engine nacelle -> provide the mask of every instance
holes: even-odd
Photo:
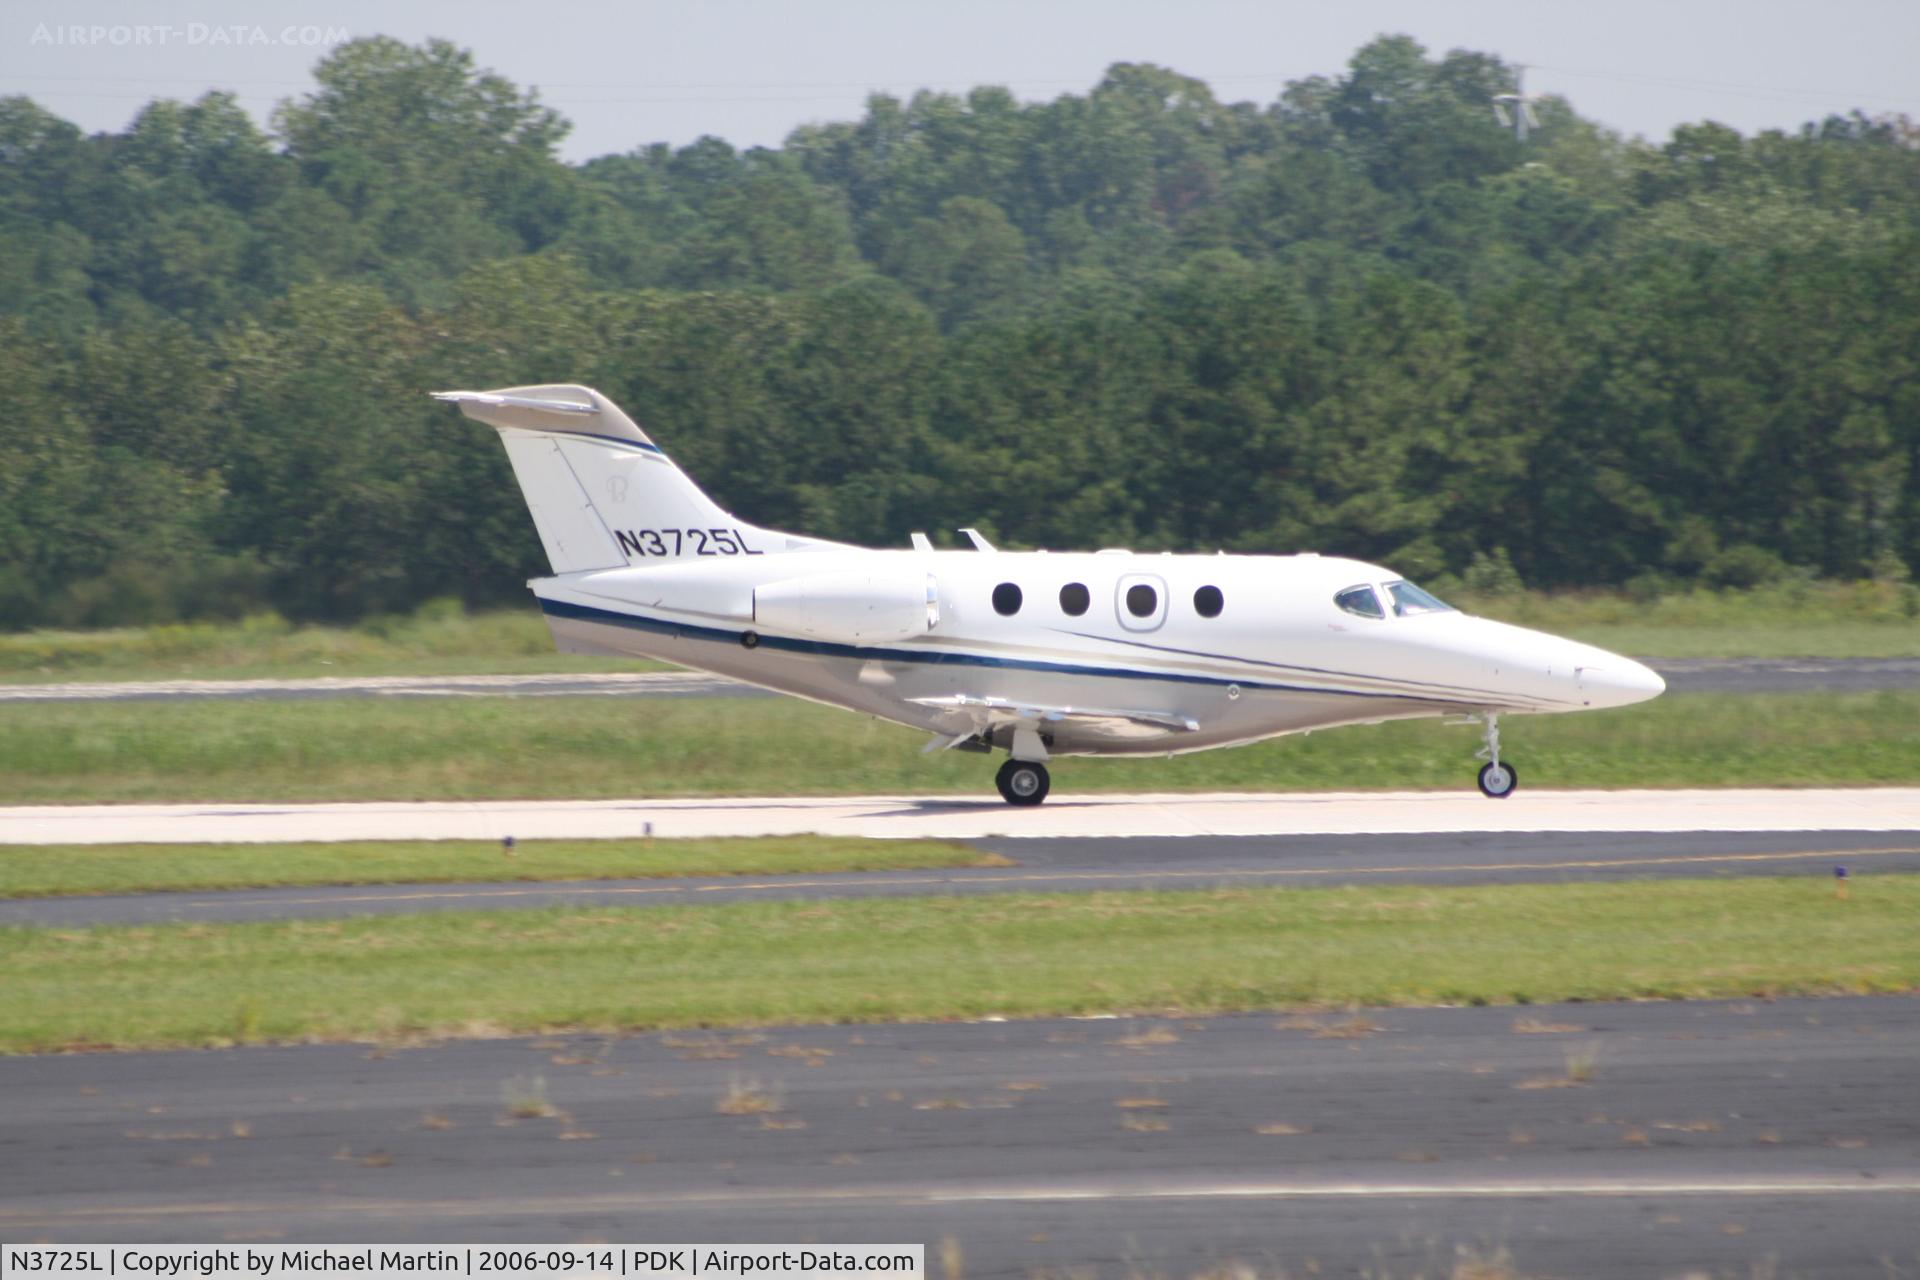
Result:
[[[886,574],[847,572],[792,579],[754,588],[753,613],[755,622],[766,628],[852,645],[871,645],[904,640],[929,633],[938,623],[937,584],[933,575],[925,573]]]

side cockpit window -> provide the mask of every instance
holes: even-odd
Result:
[[[1386,591],[1391,600],[1394,614],[1402,617],[1454,611],[1450,607],[1429,593],[1409,582],[1403,580],[1385,584]]]
[[[1372,585],[1357,585],[1338,592],[1334,597],[1334,602],[1341,610],[1358,616],[1377,619],[1385,618],[1385,613]]]

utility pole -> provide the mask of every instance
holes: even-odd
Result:
[[[1496,117],[1502,126],[1512,128],[1517,141],[1523,145],[1527,142],[1529,127],[1539,128],[1539,120],[1533,106],[1539,95],[1528,96],[1524,90],[1525,63],[1516,67],[1515,93],[1496,95],[1492,100]]]

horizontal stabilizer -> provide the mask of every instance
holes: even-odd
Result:
[[[462,391],[457,390],[431,393],[435,400],[454,403],[470,403],[492,407],[519,408],[560,413],[594,415],[601,412],[596,404],[566,400],[488,392]]]

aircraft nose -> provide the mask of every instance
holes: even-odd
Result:
[[[1602,654],[1599,661],[1575,668],[1583,694],[1593,707],[1613,707],[1630,705],[1652,699],[1666,690],[1665,681],[1659,674],[1643,664],[1620,655]]]

